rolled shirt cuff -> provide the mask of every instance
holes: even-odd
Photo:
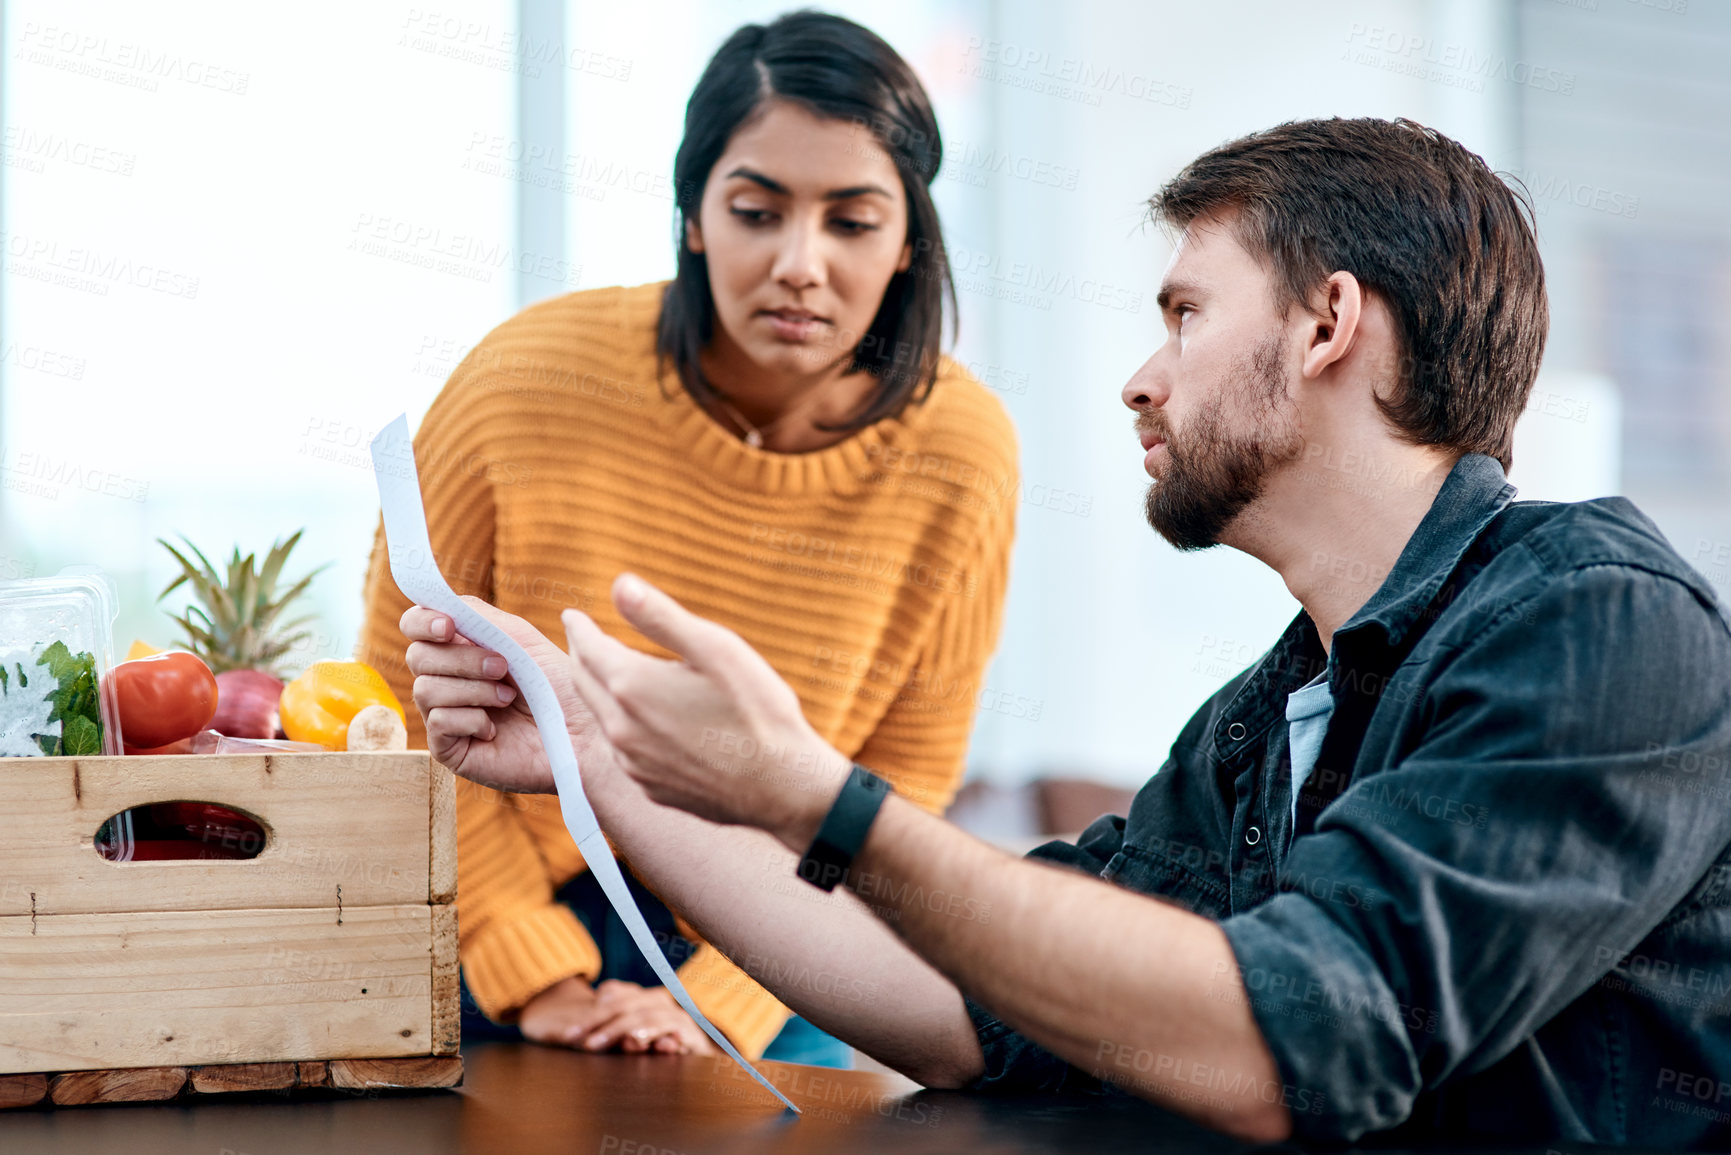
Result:
[[[1237,963],[1223,965],[1209,996],[1246,1001],[1280,1072],[1281,1086],[1258,1090],[1278,1094],[1288,1107],[1297,1140],[1352,1142],[1365,1134],[1395,1127],[1408,1119],[1423,1082],[1409,1032],[1438,1029],[1435,1013],[1404,1005],[1361,944],[1315,903],[1301,894],[1285,893],[1221,924]]]

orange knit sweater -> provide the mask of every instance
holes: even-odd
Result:
[[[459,365],[420,426],[415,442],[435,558],[451,586],[525,618],[562,644],[561,609],[577,605],[609,633],[644,652],[666,655],[623,623],[608,599],[612,580],[625,569],[643,575],[693,611],[741,633],[798,692],[809,722],[834,747],[879,772],[918,804],[940,813],[957,790],[981,676],[998,636],[1018,487],[1014,430],[995,397],[947,359],[929,400],[819,452],[782,455],[748,447],[705,414],[674,381],[656,379],[654,336],[662,285],[572,293],[533,306],[494,330]],[[487,1015],[509,1021],[533,995],[569,976],[595,977],[601,963],[595,942],[553,892],[585,867],[553,797],[511,796],[462,782],[458,794],[460,956],[469,987]],[[678,970],[694,1000],[746,1055],[759,1056],[786,1020],[787,1010],[715,949],[704,944]],[[366,589],[367,609],[359,650],[408,704],[411,688],[398,621],[406,605],[376,544]],[[425,748],[424,730],[410,709],[411,746]]]

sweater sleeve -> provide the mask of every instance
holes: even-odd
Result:
[[[531,997],[568,976],[592,978],[600,972],[600,952],[574,912],[556,901],[544,860],[517,814],[523,799],[464,781],[457,790],[457,811],[459,954],[467,984],[482,1011],[496,1020],[509,1021]],[[472,464],[486,456],[462,365],[424,418],[415,440],[432,547],[441,571],[457,593],[491,599],[495,516],[493,485]],[[405,663],[406,642],[397,625],[409,603],[390,576],[382,528],[377,533],[365,589],[366,607],[358,657],[381,673],[405,706],[410,748],[426,749],[425,725],[412,705],[412,680]]]
[[[709,1020],[749,1059],[759,1059],[790,1017],[791,1012],[715,947],[701,941],[691,958],[678,968],[678,973],[693,1001]]]
[[[961,786],[976,707],[994,699],[983,685],[986,668],[999,640],[1006,592],[1019,480],[1012,468],[992,508],[980,520],[976,547],[941,611],[919,659],[884,716],[857,753],[854,760],[889,780],[897,791],[933,813],[942,814]]]
[[[1014,502],[1006,498],[983,520],[978,552],[940,614],[922,657],[884,717],[856,755],[856,760],[890,781],[897,791],[927,810],[940,815],[957,793],[965,768],[965,757],[985,669],[998,641],[1014,530]],[[696,1005],[747,1057],[758,1059],[791,1015],[785,1007],[718,950],[705,942],[678,971]],[[1014,475],[1004,493],[1019,492]]]

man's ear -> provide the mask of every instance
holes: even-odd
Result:
[[[1365,302],[1364,289],[1352,273],[1337,271],[1326,280],[1313,301],[1312,320],[1301,369],[1302,376],[1313,379],[1345,358],[1355,345]]]
[[[704,251],[701,232],[698,222],[694,217],[687,217],[684,222],[686,248],[693,253],[700,253]]]

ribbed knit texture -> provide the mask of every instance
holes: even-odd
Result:
[[[434,554],[450,585],[527,619],[562,646],[561,609],[573,605],[592,615],[603,630],[645,653],[667,655],[624,624],[609,600],[610,584],[622,570],[637,572],[695,612],[741,633],[797,691],[809,722],[834,747],[883,775],[914,802],[940,813],[957,790],[983,669],[997,641],[1018,490],[1014,429],[992,395],[947,359],[929,400],[818,452],[782,455],[748,447],[699,409],[671,377],[657,381],[653,339],[663,285],[573,293],[535,305],[494,330],[460,363],[420,426],[415,442]],[[595,977],[600,953],[581,923],[552,895],[584,866],[552,797],[510,796],[461,782],[458,797],[460,953],[467,983],[487,1015],[510,1022],[531,997],[567,976]],[[787,1010],[707,944],[678,971],[698,1005],[748,1056],[759,1056],[786,1020]],[[367,610],[359,651],[408,705],[411,688],[398,621],[406,606],[376,543],[366,588]],[[426,747],[419,716],[409,709],[411,747]]]

